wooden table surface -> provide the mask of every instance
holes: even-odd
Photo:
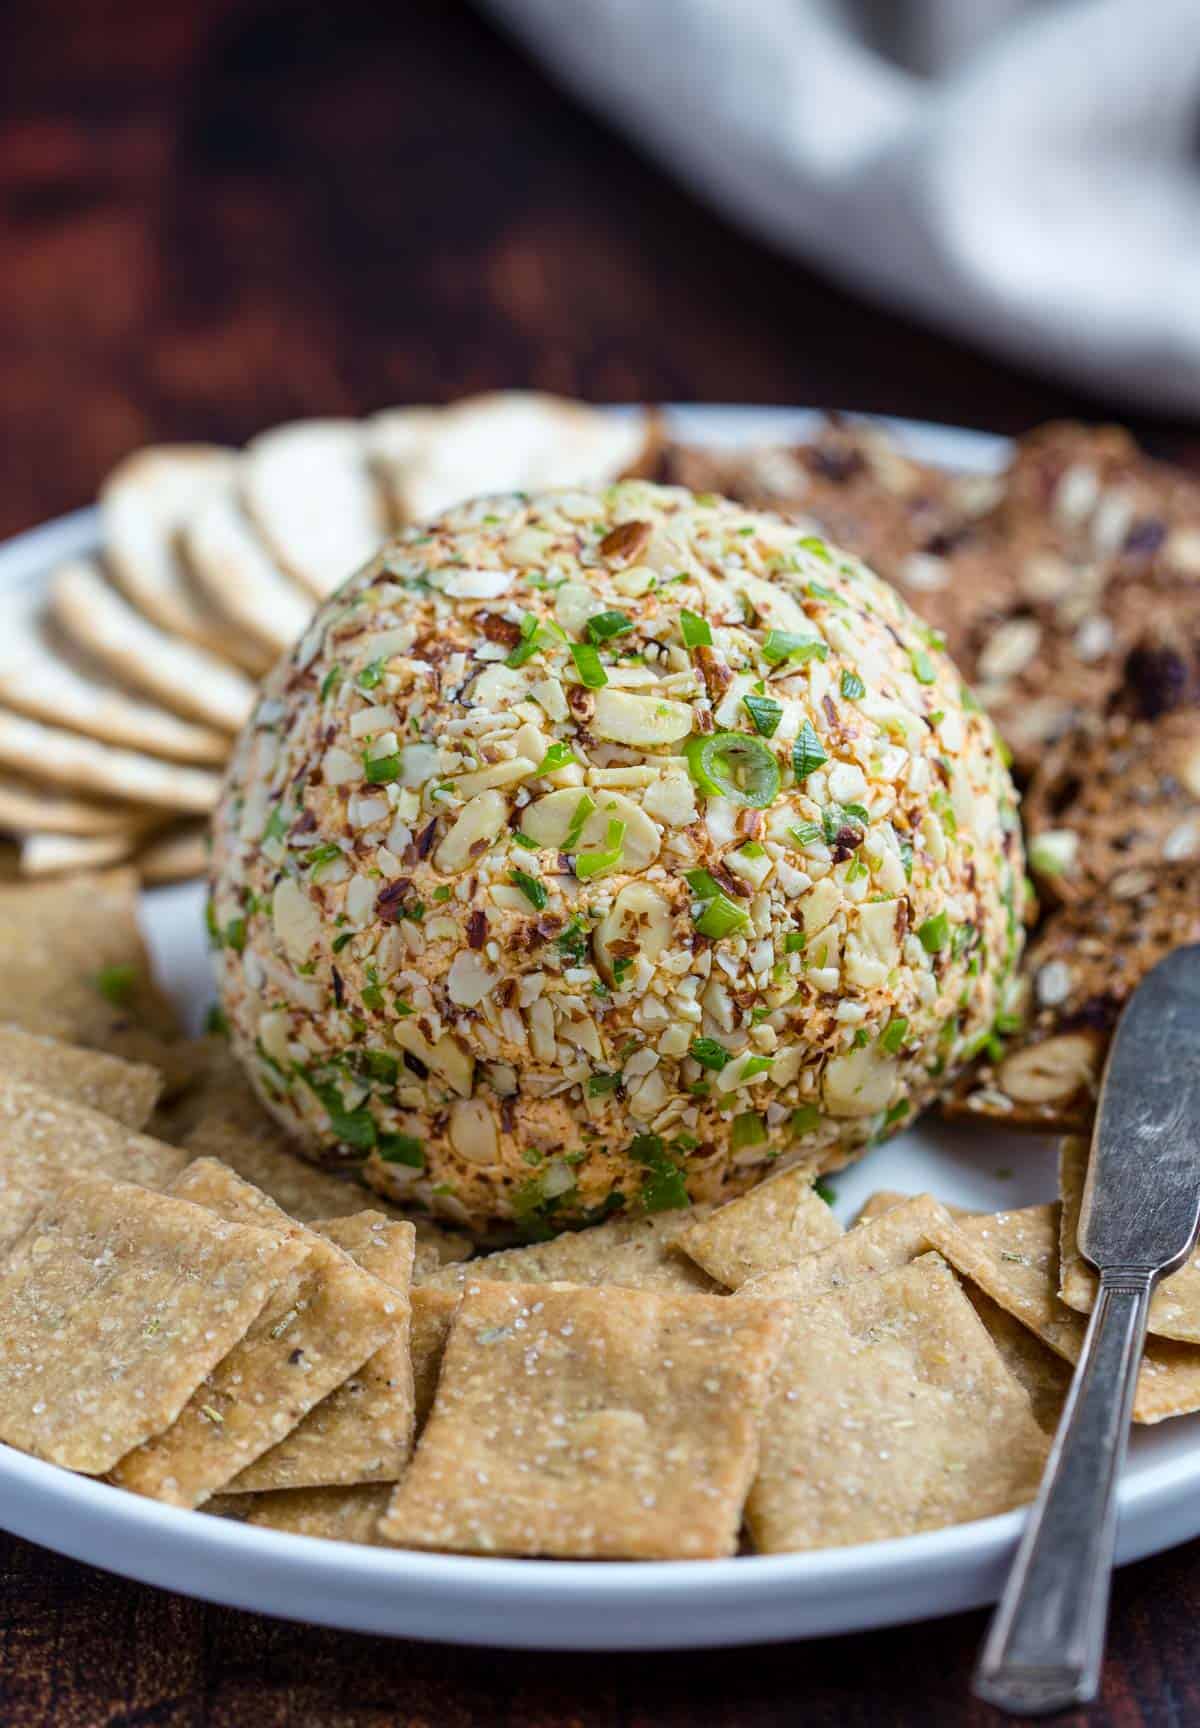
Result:
[[[1115,416],[1120,410],[1020,372],[867,306],[718,221],[594,120],[574,108],[475,14],[446,0],[288,4],[283,0],[8,0],[0,102],[0,535],[88,501],[108,466],[139,442],[190,437],[235,441],[289,416],[350,412],[513,384],[609,399],[797,402],[887,411],[1014,432],[1053,415]],[[585,1658],[445,1650],[280,1624],[140,1588],[0,1536],[0,1721],[4,1728],[187,1725],[452,1728],[506,1722],[529,1728],[987,1723],[1000,1719],[965,1696],[982,1615],[867,1636],[739,1652]],[[1124,1570],[1115,1584],[1111,1655],[1103,1702],[1088,1720],[1120,1727],[1200,1723],[1200,1547],[1194,1545]],[[1137,422],[1154,444],[1195,460],[1200,441],[1178,424]]]

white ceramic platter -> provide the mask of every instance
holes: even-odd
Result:
[[[213,1517],[178,1511],[46,1465],[0,1445],[0,1526],[65,1554],[136,1579],[220,1603],[359,1631],[455,1642],[541,1649],[610,1650],[732,1645],[828,1634],[931,1617],[994,1600],[1018,1533],[1016,1513],[901,1540],[809,1554],[690,1563],[594,1564],[464,1558],[359,1547],[248,1528]],[[1053,1150],[1044,1139],[951,1131],[928,1118],[836,1178],[837,1210],[847,1220],[876,1187],[921,1191],[981,1209],[1011,1208],[1054,1196]],[[1200,1417],[1137,1431],[1121,1491],[1118,1559],[1127,1562],[1200,1534]],[[194,1027],[211,997],[198,885],[155,891],[144,902],[145,923],[157,965]],[[673,413],[673,429],[692,440],[722,444],[800,436],[812,428],[811,413],[693,406]],[[57,559],[94,548],[95,514],[83,511],[0,547],[0,585],[38,583]],[[986,470],[1003,460],[1005,441],[962,430],[894,421],[890,427],[917,456],[948,465]]]

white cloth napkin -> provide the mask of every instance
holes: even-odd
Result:
[[[1151,410],[1200,414],[1200,0],[774,0],[484,0],[484,4],[572,90],[734,219],[860,289],[993,350]]]

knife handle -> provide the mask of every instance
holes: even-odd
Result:
[[[1150,1301],[1159,1273],[1139,1268],[1119,1268],[1103,1274],[1081,1355],[1040,1486],[983,1649],[973,1685],[977,1696],[1013,1714],[1045,1714],[1091,1701],[1099,1690],[1116,1528],[1116,1488],[1125,1453]]]

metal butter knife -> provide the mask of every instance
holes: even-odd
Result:
[[[1159,1280],[1186,1262],[1200,1230],[1200,945],[1174,951],[1146,976],[1121,1015],[1104,1072],[1078,1231],[1079,1251],[1100,1273],[1100,1286],[1082,1352],[1034,1506],[980,1658],[973,1688],[979,1697],[1012,1713],[1045,1714],[1089,1702],[1099,1690],[1116,1527],[1116,1489],[1126,1446],[1151,1297]]]

